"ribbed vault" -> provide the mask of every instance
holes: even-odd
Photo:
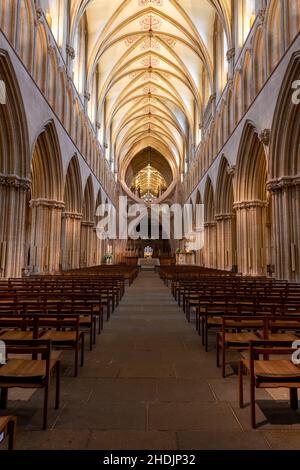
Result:
[[[204,0],[192,2],[188,0],[111,0],[71,0],[71,37],[76,50],[81,33],[88,35],[85,58],[87,78],[84,91],[81,89],[80,76],[81,61],[75,59],[73,74],[78,91],[90,95],[89,113],[92,120],[97,119],[99,138],[103,143],[106,152],[106,156],[115,172],[119,174],[128,155],[135,156],[134,149],[138,152],[149,146],[149,141],[167,159],[175,163],[178,176],[186,171],[193,149],[198,145],[201,138],[200,130],[203,112],[214,89],[214,33],[217,22],[224,30],[224,50],[230,47],[230,0]]]

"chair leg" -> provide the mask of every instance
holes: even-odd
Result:
[[[48,412],[49,394],[49,390],[50,382],[51,381],[47,382],[45,386],[44,398],[44,402],[43,419],[43,430],[47,430],[48,418]]]
[[[298,389],[296,388],[291,388],[290,391],[290,406],[292,410],[297,410],[298,408]]]
[[[84,333],[82,333],[81,338],[81,367],[85,366],[84,365]]]
[[[55,405],[55,409],[59,409],[60,405],[60,365],[61,365],[60,361],[57,361],[56,366],[56,394]]]
[[[208,352],[208,325],[206,322],[205,329],[205,352]]]
[[[15,446],[16,436],[16,420],[15,418],[11,418],[8,424],[8,450],[14,450]]]
[[[91,323],[90,328],[90,351],[92,351],[93,345],[93,323]]]
[[[0,391],[0,409],[4,409],[3,410],[7,408],[8,393],[8,389],[6,388],[1,388]]]
[[[75,348],[75,359],[74,376],[77,377],[78,375],[78,357],[79,349],[79,345],[80,344],[76,343]]]
[[[219,361],[220,355],[220,345],[219,341],[220,341],[218,333],[217,332],[216,339],[216,365],[218,369],[220,366],[220,359]]]
[[[202,338],[202,344],[204,347],[205,342],[204,333],[205,335],[204,330],[204,317],[202,317],[201,322],[201,328],[202,336],[201,334]]]
[[[254,430],[256,427],[256,421],[255,402],[255,384],[252,383],[250,378],[250,391],[251,417],[251,425]]]
[[[93,340],[93,344],[96,344],[96,331],[97,317],[95,316],[93,320],[93,326],[92,324],[94,337]]]
[[[238,375],[239,391],[239,407],[242,408],[244,407],[243,390],[243,363],[241,360],[239,363]]]
[[[222,377],[225,378],[226,374],[226,348],[224,342],[222,345]]]

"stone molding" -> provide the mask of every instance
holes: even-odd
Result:
[[[63,214],[63,218],[66,218],[78,220],[82,220],[83,216],[83,214],[82,213],[70,212],[64,212]]]
[[[36,199],[32,199],[30,202],[30,207],[32,208],[41,207],[46,207],[52,209],[56,209],[63,210],[65,206],[65,204],[63,201],[59,201],[48,199],[43,198],[40,198]]]
[[[268,203],[267,201],[256,200],[253,200],[249,201],[243,201],[234,203],[234,209],[237,210],[263,208],[267,207]]]
[[[270,180],[267,184],[267,190],[272,193],[280,192],[289,190],[291,188],[299,187],[300,185],[300,175],[293,177],[283,177],[278,179]]]
[[[9,188],[13,188],[17,190],[20,189],[24,191],[28,191],[30,189],[31,185],[31,180],[26,178],[21,178],[16,175],[6,175],[0,174],[0,186],[3,186]]]

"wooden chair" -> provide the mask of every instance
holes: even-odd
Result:
[[[56,315],[49,314],[42,316],[36,316],[35,319],[34,333],[36,338],[40,338],[44,340],[50,340],[53,348],[60,350],[74,350],[74,375],[76,378],[78,374],[79,352],[81,350],[81,365],[83,368],[84,362],[84,332],[80,330],[80,315],[64,315],[60,314]]]
[[[3,435],[4,433],[4,439],[7,435],[8,439],[8,450],[14,450],[15,446],[16,432],[16,417],[12,416],[3,416],[5,417],[0,417],[0,437],[2,433]]]
[[[240,408],[244,408],[243,389],[243,376],[248,375],[250,379],[250,395],[251,417],[251,426],[256,429],[255,394],[256,388],[279,388],[281,387],[290,389],[290,405],[292,409],[298,409],[298,398],[297,389],[300,388],[300,367],[292,363],[291,358],[293,351],[290,341],[276,341],[260,340],[250,342],[249,359],[242,359],[239,364],[238,382],[239,384],[239,404]],[[288,355],[289,359],[270,359],[270,355]]]
[[[5,342],[6,346],[7,363],[0,367],[0,387],[1,391],[0,408],[6,409],[8,397],[8,389],[16,387],[19,388],[44,388],[44,394],[43,429],[47,429],[48,408],[51,373],[56,372],[56,393],[55,408],[59,409],[60,385],[60,361],[56,359],[52,359],[51,350],[51,340],[9,340]],[[33,357],[42,357],[35,359],[14,358],[16,355],[30,355]],[[9,358],[12,353],[13,357]]]
[[[222,318],[222,330],[216,334],[217,367],[220,367],[220,353],[221,351],[222,363],[221,361],[222,371],[222,377],[225,378],[226,362],[226,351],[242,351],[249,348],[250,341],[260,340],[259,332],[262,332],[264,336],[267,325],[266,318],[256,317],[227,316]]]

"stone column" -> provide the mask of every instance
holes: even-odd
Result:
[[[208,222],[204,224],[204,252],[205,266],[209,268],[217,268],[217,222]]]
[[[32,212],[32,223],[30,257],[30,265],[33,271],[39,273],[54,273],[59,271],[60,267],[61,224],[61,216],[64,206],[64,202],[45,199],[34,199],[30,201],[30,205]]]
[[[286,279],[292,281],[300,281],[300,185],[300,177],[292,178],[288,177],[284,177],[278,180],[269,181],[267,188],[272,194],[272,216],[274,247],[275,277],[279,279]]]
[[[93,237],[94,223],[87,221],[82,221],[81,226],[81,236],[80,259],[80,267],[86,267],[94,265],[94,258],[93,241]]]
[[[63,232],[62,255],[62,269],[66,270],[71,269],[75,269],[79,268],[80,262],[80,244],[81,228],[82,214],[73,212],[64,212],[62,217],[63,223]]]
[[[219,269],[226,270],[230,271],[236,263],[236,222],[235,214],[220,214],[216,216],[217,226],[217,266]]]
[[[245,201],[233,204],[236,211],[237,248],[237,259],[238,271],[246,275],[266,275],[266,213],[267,201],[254,200],[252,201]]]
[[[26,204],[26,196],[27,192],[30,188],[30,180],[20,178],[14,175],[4,175],[0,174],[0,202],[1,206],[0,229],[0,278],[17,277],[21,276],[24,265],[25,224]]]
[[[94,261],[94,265],[101,265],[102,252],[101,247],[102,249],[102,244],[100,239],[98,238],[97,233],[97,229],[95,225],[94,224],[93,231],[93,245]]]

